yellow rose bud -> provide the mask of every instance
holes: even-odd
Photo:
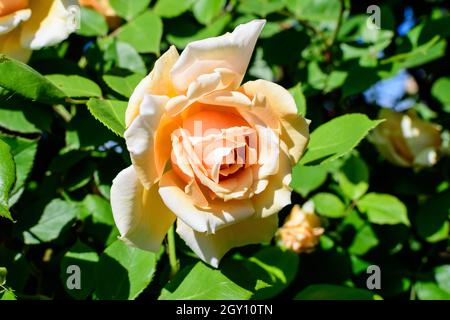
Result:
[[[320,236],[323,234],[324,230],[321,226],[320,218],[314,213],[314,206],[312,202],[308,201],[301,208],[299,205],[295,205],[286,219],[284,224],[277,232],[277,239],[281,245],[292,251],[299,253],[305,252],[308,253],[314,250],[314,249],[319,242]]]
[[[370,141],[374,143],[379,152],[389,161],[397,166],[420,168],[433,166],[438,160],[440,150],[442,142],[440,135],[441,128],[438,125],[421,120],[414,111],[409,111],[405,113],[401,113],[386,109],[382,109],[379,114],[379,119],[387,119],[375,128],[370,136]]]

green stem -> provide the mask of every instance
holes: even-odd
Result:
[[[170,276],[171,280],[176,274],[179,270],[179,263],[177,259],[176,253],[175,236],[174,223],[170,228],[167,235],[168,247],[168,252],[170,267],[171,269]]]

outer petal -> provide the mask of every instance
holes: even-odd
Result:
[[[21,26],[18,27],[7,33],[3,35],[0,35],[0,52],[5,54],[15,59],[19,60],[23,62],[27,62],[33,52],[29,49],[21,47],[20,38]]]
[[[169,228],[175,222],[175,216],[163,203],[158,193],[158,188],[156,184],[149,190],[144,189],[139,181],[132,165],[119,173],[113,182],[111,190],[111,203],[115,222],[121,234],[121,239],[125,242],[146,250],[157,252],[160,248],[162,242]]]
[[[31,10],[29,9],[22,9],[24,10],[19,10],[15,12],[5,16],[1,16],[0,19],[0,35],[2,35],[12,30],[18,26],[22,21],[24,21],[28,20],[31,16]]]
[[[291,203],[291,190],[289,186],[291,179],[291,166],[289,158],[284,152],[280,152],[279,169],[276,174],[268,178],[268,183],[263,192],[254,196],[252,200],[256,213],[255,217],[265,217],[276,214],[283,208]]]
[[[218,267],[220,260],[230,249],[250,244],[255,244],[270,241],[277,229],[278,225],[278,218],[276,214],[264,219],[248,219],[220,230],[215,234],[206,234],[195,231],[181,220],[177,219],[177,232],[186,243],[201,259],[214,267]]]
[[[73,12],[70,11],[70,7],[78,4],[78,1],[74,0],[41,0],[39,1],[30,1],[30,8],[32,12],[31,18],[23,24],[23,28],[21,36],[21,40],[22,46],[35,50],[41,49],[46,46],[50,46],[59,43],[68,38],[71,33],[75,31],[75,25],[72,23],[73,19]]]
[[[253,215],[254,209],[250,200],[242,200],[234,201],[232,200],[225,202],[221,200],[214,200],[210,201],[210,209],[205,209],[197,208],[194,204],[192,199],[184,192],[184,184],[172,170],[164,174],[159,184],[159,192],[165,204],[176,214],[178,218],[182,220],[193,229],[200,232],[215,233],[220,229],[243,220]]]
[[[238,76],[236,83],[238,85],[242,80],[250,60],[256,41],[265,23],[265,20],[254,20],[248,23],[240,25],[231,33],[228,33],[222,36],[195,41],[187,45],[171,72],[174,84],[180,93],[188,89],[189,85],[202,74],[208,74],[213,72],[217,68],[226,68],[236,72]]]
[[[148,189],[161,177],[156,167],[156,159],[158,151],[155,147],[155,135],[159,125],[161,117],[164,111],[164,106],[170,99],[166,96],[158,96],[146,94],[140,106],[140,115],[133,121],[131,125],[126,131],[124,135],[128,149],[130,153],[131,159],[139,178],[146,189]]]
[[[264,80],[257,80],[245,83],[242,87],[245,94],[252,98],[257,95],[266,100],[266,102],[274,114],[278,116],[282,126],[281,131],[281,141],[285,144],[293,164],[297,162],[305,149],[309,139],[308,123],[303,117],[298,114],[295,102],[291,94],[284,88],[274,83]]]
[[[179,56],[175,47],[171,46],[155,63],[153,69],[150,74],[141,81],[135,89],[129,101],[125,117],[125,123],[128,128],[139,113],[139,109],[145,94],[162,95],[168,96],[170,97],[174,95],[174,91],[172,85],[170,70],[177,60]]]

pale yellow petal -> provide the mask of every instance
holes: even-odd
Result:
[[[9,57],[26,63],[31,56],[32,50],[25,48],[23,48],[20,42],[20,38],[21,26],[18,27],[7,33],[0,36],[0,53],[5,54]]]
[[[247,219],[233,225],[225,227],[213,234],[207,234],[196,231],[179,219],[177,221],[177,232],[190,248],[204,261],[214,267],[218,267],[220,260],[229,250],[233,248],[251,244],[256,244],[270,241],[276,232],[278,225],[278,218],[276,214],[264,219]]]
[[[0,16],[0,35],[7,34],[5,33],[9,32],[15,28],[22,22],[28,20],[31,16],[31,10],[29,9],[23,9],[12,13],[5,16]]]
[[[127,243],[148,251],[158,252],[165,236],[168,230],[175,220],[175,216],[163,203],[158,193],[158,186],[154,185],[151,189],[147,190],[141,184],[132,166],[130,166],[119,173],[113,182],[111,189],[111,204],[116,225],[121,235],[121,239]]]
[[[139,113],[139,109],[145,94],[162,95],[172,97],[174,94],[171,81],[170,70],[177,60],[179,56],[175,47],[171,46],[155,63],[153,69],[150,74],[141,81],[135,89],[129,101],[125,116],[125,122],[127,127],[131,125],[132,121],[136,118]]]

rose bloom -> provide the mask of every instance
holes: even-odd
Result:
[[[440,127],[435,124],[427,122],[419,118],[414,111],[409,111],[405,113],[396,112],[388,109],[382,109],[379,114],[379,119],[386,119],[371,132],[370,139],[375,145],[378,150],[387,160],[396,165],[404,167],[413,167],[418,169],[432,166],[437,162],[442,142],[440,135]]]
[[[76,0],[0,0],[0,53],[3,53],[13,58],[26,62],[31,56],[32,50],[36,50],[59,43],[67,38],[75,29],[74,17],[72,12],[70,12],[69,7],[78,3]]]
[[[239,26],[231,33],[218,37],[192,42],[184,50],[180,56],[173,46],[156,62],[153,70],[136,88],[130,99],[126,113],[126,143],[133,163],[114,179],[111,191],[111,202],[115,221],[124,242],[152,251],[158,251],[169,227],[177,220],[177,233],[201,259],[216,267],[224,254],[231,248],[271,240],[278,226],[277,212],[290,203],[291,191],[289,187],[292,166],[298,161],[309,139],[308,122],[298,114],[295,102],[289,92],[277,84],[263,80],[251,81],[241,85],[257,39],[264,25],[265,20],[256,20]]]
[[[95,10],[101,14],[105,17],[107,21],[109,26],[113,29],[118,27],[120,24],[120,19],[117,15],[113,8],[111,6],[109,0],[79,0],[80,5],[82,6],[91,8]]]
[[[277,239],[280,244],[288,249],[297,253],[307,252],[306,253],[312,252],[319,242],[320,238],[324,231],[324,230],[321,226],[320,218],[314,213],[314,206],[312,202],[308,201],[301,208],[299,205],[295,205],[286,219],[284,224],[277,232]]]

